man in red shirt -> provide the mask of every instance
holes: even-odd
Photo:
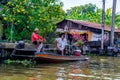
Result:
[[[38,34],[39,29],[37,28],[35,28],[33,33],[32,34],[31,39],[33,44],[37,45],[38,49],[37,47],[37,52],[40,52],[43,46],[43,43],[42,42],[46,41],[43,37]]]

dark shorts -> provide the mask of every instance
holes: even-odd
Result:
[[[57,48],[57,53],[60,54],[62,54],[62,51],[58,49]],[[66,52],[64,48],[64,50],[63,53],[66,54],[65,52]]]
[[[36,45],[38,44],[37,41],[34,41],[33,44]],[[40,41],[39,44],[41,43]]]
[[[37,45],[37,41],[34,41],[33,44],[36,45]]]

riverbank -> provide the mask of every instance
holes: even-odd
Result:
[[[7,42],[4,43],[0,42],[0,46],[5,49],[13,49],[17,46],[16,45],[15,43],[5,43]],[[34,49],[36,48],[36,46],[32,44],[26,43],[25,44],[25,48]]]
[[[16,45],[15,43],[1,42],[0,43],[0,60],[9,59],[11,54],[12,54],[13,50],[15,49]],[[25,42],[25,47],[26,49],[35,50],[36,46],[32,44],[26,43]]]
[[[13,51],[15,49],[16,45],[15,43],[1,42],[0,43],[0,57],[6,57],[6,55],[9,59],[9,57]],[[87,56],[91,55],[89,56],[93,55],[106,56],[110,55],[113,56],[115,55],[111,55],[114,53],[110,53],[113,51],[106,52],[104,50],[104,53],[100,54],[99,51],[101,50],[94,47],[93,46],[92,44],[92,48],[91,46],[90,51],[84,53],[83,55],[89,55]],[[34,51],[35,51],[36,47],[35,45],[29,43],[25,43],[25,47],[24,48],[28,50],[28,49]],[[44,44],[44,46],[49,47],[50,48],[54,46],[51,44]],[[120,53],[118,53],[114,56],[116,56]],[[48,46],[46,46],[46,45],[47,45]],[[93,49],[93,50],[92,51],[92,49]]]

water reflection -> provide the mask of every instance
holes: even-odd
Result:
[[[120,80],[120,58],[118,57],[103,57],[93,56],[95,57],[90,57],[90,60],[86,61],[70,62],[56,64],[41,64],[29,66],[24,66],[20,64],[9,65],[1,64],[0,67],[0,80]]]

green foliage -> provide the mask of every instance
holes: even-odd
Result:
[[[100,9],[94,5],[90,3],[89,4],[78,6],[72,8],[68,10],[67,9],[67,14],[66,18],[71,19],[81,20],[93,22],[100,23],[102,23],[102,9]],[[108,8],[105,12],[105,24],[111,26],[111,15],[112,17],[111,11],[112,13],[111,8]],[[115,23],[115,27],[120,29],[120,14],[116,14]]]
[[[4,63],[9,64],[21,64],[27,66],[28,65],[30,65],[33,64],[31,65],[36,64],[36,62],[31,60],[21,60],[23,61],[19,60],[13,60],[7,59],[9,60],[5,60]]]
[[[43,37],[47,38],[49,36],[46,34],[52,34],[55,28],[56,28],[55,24],[63,19],[64,19],[65,12],[62,9],[62,5],[63,5],[61,1],[57,0],[21,0],[23,1],[19,0],[10,0],[4,7],[4,8],[0,14],[1,16],[2,14],[2,23],[5,24],[5,31],[7,38],[11,36],[13,37],[13,40],[17,40],[25,38],[30,40],[31,35],[35,27],[38,27],[39,29],[39,35],[40,33]],[[11,34],[11,30],[13,31],[13,35],[9,35]]]
[[[78,41],[74,43],[74,45],[81,46],[85,43],[84,42],[80,40],[78,40]]]
[[[119,30],[120,28],[120,14],[117,14],[115,17],[115,25]]]
[[[0,20],[0,38],[2,35],[2,24]]]
[[[95,12],[96,6],[90,3],[88,4],[79,6],[73,7],[69,10],[67,10],[67,18],[81,20],[90,20],[90,18],[88,17],[93,16],[91,14]]]

